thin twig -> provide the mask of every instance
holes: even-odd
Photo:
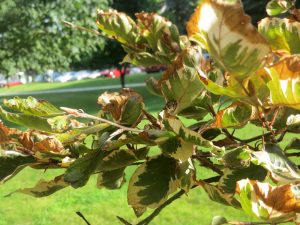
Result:
[[[135,128],[127,127],[126,127],[122,125],[116,123],[103,118],[97,117],[86,113],[81,110],[78,110],[70,108],[64,107],[60,107],[60,109],[61,109],[67,113],[73,115],[77,117],[83,118],[90,119],[106,123],[124,130],[127,131],[129,131],[137,133],[141,133],[143,131]]]
[[[132,225],[132,224],[128,222],[128,221],[123,218],[119,216],[117,216],[117,218],[122,224],[127,225]]]
[[[72,23],[67,21],[63,21],[64,24],[71,27],[71,28],[84,31],[95,34],[95,35],[100,36],[106,37],[96,30],[92,29],[89,29],[85,27],[78,25]]]
[[[89,222],[80,211],[77,211],[76,214],[85,221],[87,225],[91,225]]]

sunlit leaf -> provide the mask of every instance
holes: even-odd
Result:
[[[294,6],[294,1],[292,0],[271,0],[267,5],[266,9],[267,13],[269,16],[273,16],[287,12],[288,10]]]
[[[272,222],[282,222],[291,219],[295,218],[297,212],[299,212],[300,208],[299,196],[295,195],[295,192],[293,186],[288,184],[286,185],[275,187],[272,186],[267,183],[261,183],[257,181],[253,181],[246,179],[238,182],[237,189],[241,200],[241,204],[244,211],[251,216],[255,216],[261,219]]]
[[[120,43],[134,45],[139,37],[137,27],[135,22],[128,16],[124,13],[118,12],[115,10],[110,10],[106,12],[102,11],[103,10],[98,10],[97,15],[97,24],[98,28],[104,32],[105,34],[118,40]]]
[[[215,118],[216,120],[215,124],[217,128],[240,127],[241,127],[247,124],[251,117],[252,113],[252,108],[250,105],[241,103],[240,102],[236,102],[227,108],[218,112]]]
[[[27,115],[42,116],[56,116],[61,115],[64,113],[63,112],[53,105],[45,100],[39,100],[35,98],[31,97],[24,99],[17,97],[8,100],[4,100],[4,105],[9,108],[13,110],[21,112]]]
[[[216,0],[208,0],[202,2],[193,15],[187,25],[187,30],[190,37],[195,40],[208,50],[212,58],[224,69],[238,79],[241,80],[251,75],[265,64],[266,56],[270,51],[270,47],[263,37],[259,34],[255,28],[251,23],[250,17],[245,15],[240,1]]]
[[[291,56],[284,59],[276,63],[270,67],[265,67],[265,74],[261,75],[266,77],[266,84],[270,91],[270,104],[280,106],[286,106],[298,109],[300,109],[300,80],[299,82],[300,74],[300,56]]]
[[[300,54],[300,48],[299,44],[300,40],[300,23],[294,20],[283,18],[285,19],[277,18],[266,18],[260,21],[258,28],[260,33],[268,40],[273,50],[277,50],[282,51],[289,54]]]

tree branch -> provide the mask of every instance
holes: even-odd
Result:
[[[87,225],[91,225],[89,222],[80,211],[77,211],[76,214],[85,221]]]

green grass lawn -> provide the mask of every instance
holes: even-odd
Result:
[[[92,225],[107,225],[120,224],[116,218],[117,215],[125,218],[132,222],[137,221],[132,210],[127,204],[126,194],[127,188],[127,182],[120,190],[114,191],[110,191],[96,188],[96,177],[93,177],[85,187],[78,189],[66,188],[49,197],[37,199],[23,194],[15,194],[9,197],[2,197],[19,188],[29,187],[34,186],[37,181],[41,179],[50,179],[57,175],[63,174],[63,170],[48,170],[50,171],[35,170],[28,168],[23,171],[14,178],[5,184],[0,186],[0,194],[1,198],[0,205],[0,225],[86,225],[74,212],[78,211],[82,212]],[[212,202],[208,198],[201,188],[195,188],[162,211],[162,213],[150,224],[163,225],[167,225],[171,224],[176,225],[209,225],[212,217],[216,215],[223,215],[232,220],[240,220],[247,221],[252,220],[241,211]],[[59,106],[65,106],[83,109],[90,113],[96,113],[99,109],[96,103],[100,91],[91,91],[89,92],[71,93],[39,95],[34,97],[46,99]],[[89,85],[109,85],[120,82],[117,80],[108,80],[90,81],[88,80],[84,81],[60,84],[34,84],[21,86],[9,89],[15,92],[24,91],[41,90],[42,86],[51,89],[56,89],[70,87],[86,87]],[[144,87],[135,89],[144,96],[147,109],[153,113],[157,112],[163,105],[162,99],[150,95]],[[146,76],[140,76],[138,77],[128,77],[127,82],[142,82]],[[212,172],[202,168],[200,174],[201,178],[207,178]],[[252,127],[244,131],[239,135],[243,136],[252,132]],[[127,176],[132,173],[134,168],[130,167],[127,171]]]

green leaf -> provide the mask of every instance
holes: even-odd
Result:
[[[133,45],[138,41],[139,37],[139,36],[136,24],[131,18],[124,13],[118,12],[116,10],[112,10],[105,12],[101,10],[98,10],[97,15],[97,24],[98,28],[104,32],[104,33],[110,37],[117,39],[117,41],[123,44]]]
[[[21,154],[21,153],[13,151],[0,151],[0,183],[3,183],[10,179],[27,166],[28,166],[36,162],[35,158],[33,156]]]
[[[161,90],[167,102],[176,102],[176,109],[171,113],[175,114],[179,113],[183,110],[191,106],[194,101],[201,93],[203,89],[203,86],[198,75],[197,71],[195,67],[201,62],[201,49],[198,47],[193,47],[185,50],[180,54],[172,65],[168,69],[164,74],[161,81]]]
[[[8,100],[4,100],[4,105],[9,108],[16,111],[22,112],[22,113],[27,115],[42,116],[56,116],[64,114],[63,111],[60,110],[56,107],[47,101],[45,100],[38,100],[32,97],[28,97],[27,99],[22,99],[18,97],[16,97]]]
[[[105,123],[101,123],[99,124],[83,128],[76,128],[66,132],[57,135],[57,139],[61,141],[61,142],[65,144],[67,143],[71,143],[78,140],[83,140],[87,135],[96,133],[100,133],[106,131],[112,125]]]
[[[280,147],[274,144],[266,144],[263,149],[262,151],[257,152],[253,152],[253,157],[252,162],[256,164],[260,165],[266,168],[271,174],[272,178],[281,184],[286,184],[295,183],[299,182],[300,178],[300,175],[299,170],[295,164],[286,157]]]
[[[220,179],[219,182],[218,187],[227,193],[235,193],[236,185],[236,183],[240,180],[245,179],[247,178],[251,180],[255,180],[264,181],[267,175],[267,170],[262,167],[263,166],[258,166],[254,164],[249,164],[251,165],[245,168],[235,169],[229,169],[227,168],[223,171],[224,173]]]
[[[163,155],[153,158],[139,166],[132,176],[129,183],[128,190],[128,204],[135,208],[142,208],[147,207],[152,208],[156,208],[167,200],[168,196],[175,191],[179,187],[179,183],[176,176],[176,172],[177,164],[175,159],[164,156]]]
[[[24,127],[41,131],[49,132],[50,133],[55,132],[55,130],[53,130],[51,126],[48,122],[46,118],[38,117],[39,116],[28,115],[22,114],[12,113],[5,111],[0,105],[0,117],[1,117],[6,120]]]
[[[244,103],[236,102],[227,108],[218,112],[215,118],[216,119],[215,124],[216,128],[242,127],[243,126],[247,124],[252,114],[252,107],[249,105]]]
[[[193,101],[189,107],[182,110],[179,115],[188,118],[192,119],[201,120],[209,113],[209,106],[213,104],[212,103],[211,99],[208,95],[206,91],[202,91],[202,93]]]
[[[69,183],[70,183],[72,187],[77,188],[84,186],[88,181],[90,177],[95,171],[102,160],[104,156],[103,152],[99,150],[95,150],[91,152],[78,159],[74,162],[71,165],[66,171],[64,175],[64,180]]]
[[[158,80],[153,77],[151,77],[147,79],[146,82],[146,86],[149,92],[154,95],[162,96],[160,85]]]
[[[40,180],[34,187],[30,188],[26,188],[17,190],[9,195],[13,194],[14,193],[21,193],[33,196],[34,197],[40,198],[41,197],[45,197],[50,195],[60,190],[69,186],[69,184],[63,180],[63,175],[60,176],[54,178],[56,179],[49,181]]]
[[[293,138],[290,142],[285,148],[285,150],[295,149],[300,150],[300,139],[298,138]]]
[[[257,32],[250,19],[244,12],[240,1],[227,1],[223,0],[219,1],[213,0],[203,1],[190,19],[187,25],[187,30],[190,37],[198,42],[202,47],[207,49],[210,55],[221,67],[239,80],[243,80],[251,75],[265,64],[266,60],[265,56],[270,52],[270,47],[264,38]],[[251,62],[250,64],[245,62]]]
[[[154,52],[159,51],[164,53],[170,55],[175,52],[175,53],[180,51],[180,35],[178,30],[176,26],[172,24],[169,20],[155,13],[150,13],[142,12],[136,14],[138,21],[138,25],[142,31],[141,35],[146,39],[150,47]]]
[[[130,63],[134,65],[141,66],[145,66],[145,67],[161,65],[165,64],[169,64],[172,62],[165,56],[163,56],[156,54],[145,52],[140,52],[136,53],[128,53],[124,58],[122,62],[123,63]]]
[[[287,12],[290,9],[294,6],[294,1],[292,0],[272,0],[267,4],[266,9],[267,13],[269,16],[273,16]]]
[[[149,150],[149,148],[143,148],[135,150],[129,149],[122,149],[114,150],[103,158],[99,165],[98,169],[102,171],[106,171],[115,170],[125,167],[137,161],[145,158]]]
[[[294,20],[287,19],[273,18],[266,18],[261,20],[258,26],[258,29],[262,36],[264,36],[269,43],[273,50],[277,51],[283,51],[288,54],[300,54],[300,48],[299,44],[300,40],[300,23]]]
[[[191,159],[191,158],[186,161],[182,163],[179,164],[179,166],[178,175],[177,175],[180,182],[180,188],[184,190],[187,193],[192,188],[195,183],[196,175],[196,170],[194,166],[193,162]]]
[[[125,181],[125,175],[124,171],[125,167],[114,170],[106,171],[104,171],[99,173],[97,180],[97,187],[100,188],[104,187],[104,188],[112,190],[121,188],[122,185]]]
[[[246,147],[240,147],[235,149],[226,151],[226,152],[222,158],[222,160],[225,166],[231,169],[238,169],[248,167],[250,164],[250,159],[251,159],[250,155],[251,151]]]
[[[228,206],[232,206],[236,208],[238,208],[240,207],[240,203],[234,198],[233,198],[232,194],[229,194],[222,191],[219,187],[200,181],[201,185],[208,195],[211,200]]]
[[[174,158],[179,160],[180,162],[184,162],[188,160],[192,155],[194,151],[193,146],[193,144],[185,141],[180,138],[176,137],[175,137],[168,139],[168,140],[158,146],[162,149],[162,152]]]

